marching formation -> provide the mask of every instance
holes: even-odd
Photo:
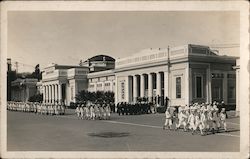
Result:
[[[7,104],[7,110],[14,111],[28,112],[32,112],[37,114],[46,115],[64,115],[65,113],[65,106],[60,104],[54,103],[56,104],[47,104],[35,102],[17,102],[9,101]]]
[[[152,104],[154,103],[142,102],[138,102],[134,104],[130,103],[122,102],[117,104],[117,113],[120,115],[136,115],[143,114],[156,113],[156,107]]]
[[[85,102],[82,104],[78,104],[76,109],[75,110],[76,116],[77,114],[78,119],[95,120],[109,120],[111,116],[111,111],[110,104],[102,103],[97,103],[93,104],[92,102]]]
[[[197,133],[204,135],[208,134],[209,132],[214,133],[219,131],[222,126],[224,131],[227,132],[227,125],[226,120],[227,116],[225,108],[217,107],[219,106],[217,102],[214,102],[212,105],[207,103],[200,104],[196,103],[192,105],[183,107],[167,107],[165,114],[166,119],[164,124],[163,129],[177,130],[181,128],[186,132],[191,130],[192,134]],[[15,102],[9,101],[7,104],[7,109],[11,111],[30,112],[43,115],[65,115],[65,105],[61,104],[50,104],[34,102]],[[93,120],[109,120],[111,117],[111,112],[115,112],[111,110],[112,105],[108,103],[101,103],[99,102],[93,103],[89,101],[81,104],[77,104],[75,111],[76,115],[78,119]],[[118,103],[117,108],[117,114],[128,115],[154,113],[154,109],[151,108],[151,104],[147,103],[138,103],[134,104]]]
[[[173,108],[168,107],[165,113],[166,118],[165,123],[163,127],[163,129],[170,129],[170,130],[174,129],[176,130],[181,128],[182,127],[185,132],[187,131],[191,131],[193,135],[195,133],[200,133],[202,136],[207,134],[210,132],[214,133],[219,131],[220,128],[223,127],[224,131],[227,132],[226,113],[225,107],[220,110],[217,106],[219,104],[215,102],[214,101],[213,105],[206,103],[199,104],[197,103],[194,104],[189,107],[187,106],[183,107]]]

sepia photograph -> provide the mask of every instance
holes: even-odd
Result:
[[[242,57],[246,45],[242,40],[242,10],[233,9],[231,5],[225,5],[225,9],[200,9],[196,10],[184,9],[183,5],[173,5],[175,9],[164,9],[165,3],[160,2],[144,8],[144,4],[138,3],[137,7],[132,3],[111,3],[107,5],[103,3],[88,3],[79,8],[78,3],[71,7],[66,7],[56,2],[40,7],[35,2],[33,7],[27,3],[16,5],[12,8],[6,4],[1,16],[6,16],[1,28],[1,68],[1,76],[6,78],[1,83],[1,110],[2,117],[1,122],[6,131],[1,131],[1,136],[4,141],[1,146],[6,157],[17,158],[41,158],[45,157],[56,158],[52,153],[62,153],[60,157],[71,157],[63,154],[69,152],[76,153],[75,158],[131,158],[158,158],[172,158],[176,155],[161,155],[171,153],[183,153],[192,158],[207,158],[206,154],[213,154],[212,158],[247,158],[246,153],[249,149],[248,144],[243,144],[245,138],[249,142],[249,127],[244,127],[244,122],[249,121],[249,104],[245,103],[250,95],[243,91],[249,90],[249,82],[242,83],[242,78],[250,79],[248,74],[243,74],[242,65],[246,66]],[[85,156],[80,156],[82,152],[86,152]],[[156,4],[163,7],[157,9]],[[56,7],[51,10],[51,5]]]

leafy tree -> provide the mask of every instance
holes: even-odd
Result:
[[[42,102],[43,100],[43,94],[36,94],[32,96],[31,96],[28,101],[31,102]]]
[[[105,102],[107,103],[114,102],[114,93],[112,92],[96,91],[98,92],[91,92],[84,90],[80,92],[76,95],[76,100],[78,103],[90,101],[93,102]]]

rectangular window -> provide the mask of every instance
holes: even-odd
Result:
[[[197,76],[196,79],[196,98],[202,98],[202,77],[201,76]]]
[[[233,99],[235,99],[235,87],[229,87],[228,94],[228,98]]]
[[[181,77],[177,77],[176,80],[176,98],[181,98]]]

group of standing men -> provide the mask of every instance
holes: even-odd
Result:
[[[65,113],[65,108],[66,108],[64,104],[60,104],[56,103],[54,104],[50,104],[35,102],[16,102],[10,101],[8,102],[7,103],[7,110],[14,111],[28,112],[32,112],[37,114],[46,115],[64,115]]]
[[[76,116],[77,114],[78,119],[95,120],[109,120],[111,117],[111,104],[109,103],[99,103],[85,102],[82,104],[78,104],[75,110]]]
[[[168,107],[165,113],[166,118],[165,123],[163,127],[163,129],[174,129],[176,130],[182,127],[184,131],[191,131],[193,135],[196,132],[200,132],[201,135],[205,135],[210,132],[214,133],[219,131],[219,130],[222,126],[226,133],[227,131],[227,125],[226,120],[227,116],[225,108],[218,108],[218,104],[219,103],[215,102],[212,104],[204,103],[200,104],[196,103],[190,106],[181,107],[175,108],[177,107]]]
[[[117,113],[120,115],[137,115],[141,114],[156,113],[156,109],[155,105],[152,104],[154,103],[142,102],[138,102],[134,104],[130,103],[122,102],[117,104]]]

